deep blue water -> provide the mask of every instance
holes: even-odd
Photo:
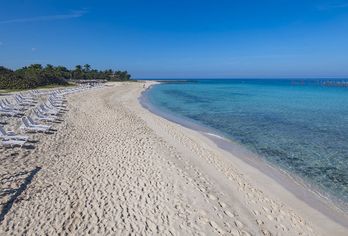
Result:
[[[348,87],[330,87],[324,86],[317,80],[304,81],[296,80],[199,80],[183,83],[172,82],[154,86],[148,93],[148,99],[151,104],[163,111],[172,113],[179,117],[189,118],[195,122],[212,128],[222,133],[227,137],[243,145],[248,149],[256,153],[270,163],[302,179],[307,183],[343,203],[348,204]]]

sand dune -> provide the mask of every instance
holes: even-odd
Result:
[[[143,89],[141,83],[115,83],[103,88],[68,96],[68,111],[64,116],[64,122],[55,125],[58,131],[50,135],[39,134],[34,137],[39,140],[34,150],[24,150],[18,149],[1,151],[1,212],[0,235],[51,235],[60,234],[83,235],[129,235],[283,235],[344,235],[348,230],[300,202],[296,203],[299,209],[294,209],[285,202],[296,198],[265,176],[259,178],[269,179],[268,191],[258,186],[257,181],[253,180],[248,173],[257,171],[227,157],[229,154],[219,149],[203,135],[168,121],[151,113],[140,105],[137,99]],[[278,196],[278,191],[290,195],[285,201]],[[319,214],[314,220],[309,216]]]

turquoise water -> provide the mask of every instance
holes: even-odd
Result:
[[[198,80],[184,83],[175,82],[162,84],[154,86],[147,94],[148,99],[151,104],[161,110],[212,128],[222,133],[226,137],[238,142],[270,163],[300,178],[310,185],[345,205],[348,203],[348,87],[327,87],[315,80],[308,81],[284,80]]]

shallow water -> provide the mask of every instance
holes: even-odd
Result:
[[[303,82],[299,80],[197,80],[192,82],[182,83],[164,83],[153,87],[147,94],[149,102],[158,109],[215,129],[229,138],[243,145],[248,149],[256,153],[262,158],[288,172],[303,179],[306,183],[322,193],[338,201],[340,205],[347,206],[348,200],[348,88],[322,86],[319,81],[313,80]]]

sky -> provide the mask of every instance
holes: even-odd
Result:
[[[0,11],[0,65],[15,69],[32,63],[62,65],[72,68],[78,64],[90,64],[93,68],[126,70],[135,78],[348,78],[348,0],[313,1],[307,0],[184,0],[116,0],[112,1],[64,0],[2,0]]]

